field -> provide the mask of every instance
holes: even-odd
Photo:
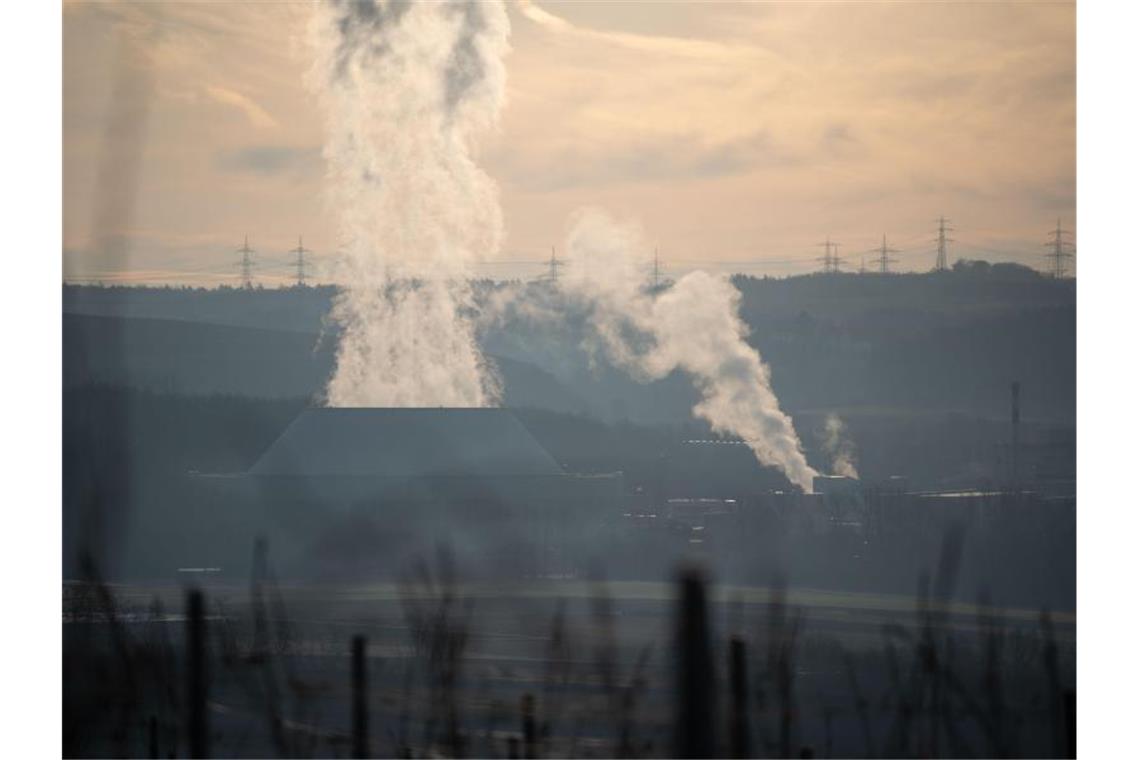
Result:
[[[760,756],[993,755],[1048,756],[1065,755],[1072,737],[1063,727],[1075,680],[1075,617],[949,601],[953,562],[945,563],[927,592],[915,596],[845,593],[797,588],[705,585],[694,570],[679,584],[535,579],[510,583],[463,583],[445,551],[395,583],[277,585],[262,555],[250,586],[211,582],[208,574],[192,576],[205,601],[201,620],[186,616],[184,586],[73,584],[65,586],[65,679],[70,678],[66,740],[85,755],[182,754],[187,742],[204,741],[218,755],[346,756],[360,751],[379,756],[657,756],[678,754],[688,724],[707,754]],[[203,626],[206,720],[195,740],[190,710],[194,625]],[[352,679],[352,641],[363,636],[363,684]],[[364,710],[353,712],[357,682]],[[354,714],[366,715],[366,727],[354,723]]]

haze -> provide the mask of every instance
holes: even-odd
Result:
[[[815,270],[819,243],[829,234],[853,268],[884,233],[901,250],[899,270],[926,270],[933,264],[933,220],[941,213],[955,220],[953,257],[1016,261],[1041,269],[1045,234],[1059,219],[1075,230],[1075,16],[1073,4],[748,4],[537,3],[512,5],[507,103],[500,130],[481,144],[479,160],[500,186],[506,227],[503,247],[481,272],[490,277],[537,275],[551,245],[565,238],[567,217],[582,206],[599,205],[643,223],[673,274],[696,267],[780,275]],[[322,204],[321,116],[304,85],[303,4],[66,3],[64,13],[64,275],[66,279],[236,285],[236,249],[246,234],[259,254],[258,282],[288,282],[287,253],[300,233],[315,252],[318,279],[329,279],[335,225]]]

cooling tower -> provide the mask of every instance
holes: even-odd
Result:
[[[572,574],[585,567],[602,526],[619,515],[623,492],[621,474],[590,476],[568,474],[510,410],[495,408],[314,408],[303,411],[247,472],[230,480],[278,543],[311,568],[334,574],[396,570],[409,559],[431,553],[439,543],[447,543],[472,567],[516,574]]]

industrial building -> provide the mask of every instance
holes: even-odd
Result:
[[[861,484],[858,479],[842,475],[818,474],[813,477],[813,493],[829,496],[843,495],[857,492]]]
[[[327,574],[369,574],[406,568],[408,562],[431,554],[437,544],[449,544],[469,572],[520,575],[575,575],[587,565],[598,535],[622,510],[622,474],[580,476],[567,473],[507,408],[311,408],[302,412],[246,473],[223,478],[224,486],[260,516],[260,525],[279,549],[274,554],[288,564],[310,565]]]

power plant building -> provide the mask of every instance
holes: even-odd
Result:
[[[622,475],[579,476],[567,473],[510,410],[498,408],[310,408],[301,413],[240,479],[245,498],[258,502],[267,525],[298,559],[318,560],[321,566],[337,565],[345,572],[393,567],[446,541],[469,568],[527,574],[573,574],[586,563],[599,531],[622,512]]]

